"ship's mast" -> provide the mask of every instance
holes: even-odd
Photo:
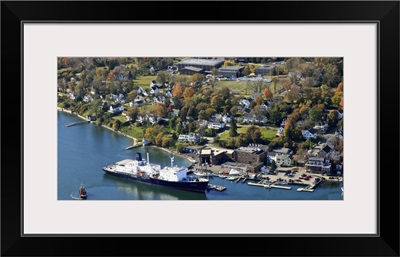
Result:
[[[147,151],[147,165],[150,165],[149,158],[149,153]]]
[[[173,167],[174,157],[175,156],[171,156],[169,157],[171,160],[171,167]]]

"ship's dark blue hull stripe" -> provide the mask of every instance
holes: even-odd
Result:
[[[207,188],[208,182],[207,181],[191,182],[178,182],[168,181],[151,178],[145,178],[138,176],[133,176],[126,174],[111,172],[105,169],[102,169],[106,172],[111,175],[139,182],[153,185],[157,185],[162,186],[179,189],[182,190],[198,192],[205,192],[206,188]]]

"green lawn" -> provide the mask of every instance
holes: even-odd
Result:
[[[140,76],[133,80],[134,84],[140,86],[144,89],[149,89],[150,87],[150,83],[152,80],[156,80],[157,76]]]
[[[138,139],[138,141],[141,141],[143,137],[143,127],[137,127],[133,125],[132,125],[128,127],[122,127],[122,129],[121,130],[128,135],[134,137]]]
[[[273,129],[269,129],[264,127],[260,127],[260,129],[262,136],[261,135],[262,140],[268,141],[268,142],[272,140],[275,136],[277,131]],[[238,126],[237,132],[239,133],[237,134],[246,134],[247,128],[250,126]],[[220,140],[223,141],[230,137],[229,134],[229,130],[226,131],[220,135]]]
[[[217,81],[215,84],[215,90],[219,90],[225,87],[229,88],[231,92],[234,92],[241,95],[246,95],[246,93],[247,81]],[[254,88],[250,86],[247,90],[247,95],[251,95],[253,93],[254,89]],[[212,86],[207,86],[210,87]]]
[[[127,121],[124,116],[120,115],[116,116],[114,116],[113,115],[112,120],[118,120],[122,123],[125,123]]]

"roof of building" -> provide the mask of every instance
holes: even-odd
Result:
[[[257,67],[256,70],[269,69],[273,68],[276,66],[266,65],[262,65],[264,66]]]
[[[276,148],[272,150],[274,152],[284,154],[289,154],[291,151],[291,149],[283,147],[279,148]]]
[[[199,68],[191,66],[186,66],[181,70],[188,70],[196,72],[200,72],[204,70],[201,68]]]
[[[220,71],[238,71],[242,69],[244,69],[244,67],[242,66],[228,66],[226,67],[222,67],[217,70]]]
[[[324,158],[316,157],[310,157],[309,160],[312,161],[324,161]]]
[[[329,153],[331,150],[331,148],[327,145],[321,150],[327,153]]]
[[[201,153],[200,154],[210,155],[212,151],[211,149],[205,149],[201,150]]]
[[[251,147],[253,146],[249,147],[240,147],[234,150],[240,152],[245,152],[253,154],[260,154],[264,152],[266,152],[262,149],[257,147]]]
[[[206,65],[215,66],[223,63],[225,59],[221,58],[206,59],[198,58],[189,58],[184,60],[183,60],[177,64],[186,65]]]

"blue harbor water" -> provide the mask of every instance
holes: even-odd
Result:
[[[220,192],[215,190],[207,191],[203,193],[189,192],[181,190],[148,185],[115,177],[102,171],[102,167],[127,158],[134,159],[138,151],[145,157],[149,153],[151,163],[159,164],[163,167],[170,164],[169,153],[153,147],[143,147],[126,150],[125,148],[132,145],[132,140],[102,127],[87,123],[66,128],[65,123],[83,121],[76,116],[58,111],[58,200],[73,200],[78,194],[79,185],[83,184],[87,190],[88,200],[343,200],[340,183],[323,183],[313,192],[297,192],[298,186],[292,186],[291,190],[273,189],[250,186],[241,182],[230,181],[217,177],[210,178],[210,183],[227,187],[225,191]],[[176,155],[174,163],[179,166],[188,166],[191,162]]]

